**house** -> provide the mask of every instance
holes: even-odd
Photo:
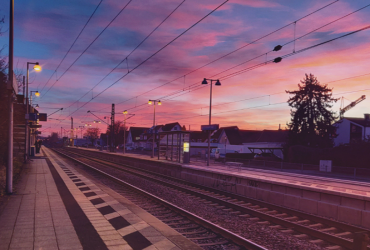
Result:
[[[173,123],[168,123],[170,124],[152,126],[147,132],[148,133],[143,134],[144,138],[146,141],[145,148],[152,148],[153,140],[153,136],[154,132],[156,134],[155,143],[155,148],[157,145],[158,140],[159,142],[159,135],[157,135],[161,132],[180,131],[181,131],[181,125],[177,122]]]
[[[277,148],[281,148],[285,142],[288,135],[288,130],[264,130],[260,131],[256,130],[241,130],[236,126],[229,127],[223,127],[213,133],[211,137],[211,142],[218,142],[218,148],[222,148],[234,150],[240,153],[251,153],[250,148],[272,149],[268,151],[274,152],[274,154],[282,159],[283,155],[282,150]],[[253,149],[254,153],[259,153],[262,151],[259,149]]]
[[[334,124],[336,128],[336,132],[337,136],[334,139],[334,146],[356,142],[363,140],[370,140],[370,114],[364,114],[364,118],[343,117],[342,119]]]
[[[144,136],[142,135],[146,134],[149,129],[150,128],[142,127],[130,127],[126,141],[126,145],[129,146],[136,148],[141,147],[145,147],[145,146],[147,139],[144,139]]]
[[[190,155],[193,156],[197,156],[204,155],[205,158],[206,151],[208,150],[208,131],[190,131]],[[211,143],[210,146],[212,148],[217,148],[218,144],[216,143]]]

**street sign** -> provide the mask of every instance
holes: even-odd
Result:
[[[32,121],[37,121],[38,117],[37,113],[30,113],[25,115],[25,119]]]
[[[201,125],[201,129],[202,131],[217,130],[219,129],[219,124],[213,124],[211,125]]]
[[[39,113],[39,121],[47,121],[47,114],[45,113]]]
[[[320,171],[327,172],[331,172],[332,168],[332,161],[330,160],[320,160]]]

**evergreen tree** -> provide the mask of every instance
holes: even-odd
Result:
[[[288,99],[289,106],[292,107],[291,112],[291,122],[287,125],[290,130],[288,142],[289,145],[301,145],[313,147],[333,147],[332,137],[335,133],[335,128],[333,124],[337,118],[336,113],[329,110],[338,99],[332,98],[332,90],[326,85],[321,85],[313,74],[307,75],[306,73],[305,78],[298,86],[299,89],[294,91],[285,91],[293,96]]]

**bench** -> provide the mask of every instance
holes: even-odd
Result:
[[[241,166],[242,168],[243,163],[239,162],[226,162],[225,164],[228,168],[229,169],[232,167],[236,167],[238,171],[241,171]]]

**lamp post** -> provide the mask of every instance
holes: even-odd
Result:
[[[40,93],[37,91],[30,91],[30,104],[32,107],[32,95],[33,97],[32,93],[35,93],[35,96],[38,97],[40,96]]]
[[[123,110],[124,118],[124,134],[123,139],[124,137],[123,144],[123,154],[125,154],[126,142],[125,138],[126,136],[125,137],[126,131],[126,116],[128,113],[128,112],[126,109],[124,112]]]
[[[79,126],[79,128],[81,132],[81,140],[83,138],[82,133],[82,132],[85,127],[83,126]]]
[[[211,125],[211,116],[212,98],[212,84],[215,80],[215,86],[221,86],[221,84],[219,80],[208,79],[204,78],[204,81],[203,79],[202,84],[208,84],[207,80],[211,82],[210,87],[210,98],[209,115],[209,125]],[[210,158],[210,146],[211,132],[209,129],[208,134],[208,147],[207,162],[207,166],[209,166]]]
[[[155,129],[155,109],[156,103],[159,105],[161,105],[161,101],[159,100],[149,100],[148,103],[150,106],[153,102],[154,110],[153,125],[153,131],[152,129],[153,136],[152,135],[153,139],[152,152],[151,158],[154,158],[154,148],[155,138],[156,134],[154,133],[153,132]]]
[[[26,119],[25,134],[26,140],[25,151],[25,159],[23,160],[27,161],[28,157],[30,154],[30,145],[29,130],[28,126],[29,121],[28,116],[29,118],[29,105],[28,94],[29,76],[29,65],[34,65],[34,70],[37,71],[41,71],[41,67],[38,62],[33,63],[31,62],[27,62],[27,66],[26,83]]]

